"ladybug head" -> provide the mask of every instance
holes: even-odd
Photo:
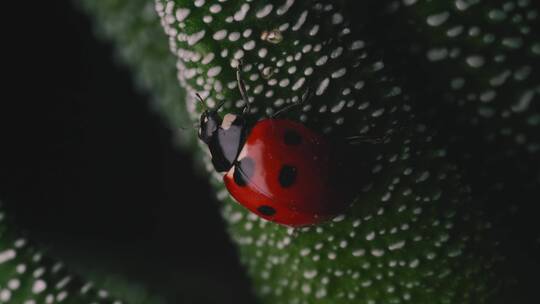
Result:
[[[217,114],[217,110],[209,110],[207,109],[201,114],[198,135],[201,140],[207,144],[209,143],[214,134],[218,129],[222,122],[221,117]]]
[[[213,109],[208,109],[205,105],[203,100],[197,93],[197,96],[205,109],[201,115],[198,136],[209,148],[212,158],[213,165],[218,172],[223,172],[229,170],[232,166],[237,156],[244,141],[247,127],[242,115],[226,114],[222,119],[217,111],[223,106],[223,102]]]
[[[220,103],[216,108],[211,109],[207,107],[205,103],[203,98],[197,93],[195,94],[201,103],[204,109],[200,117],[198,135],[199,139],[208,144],[216,132],[218,131],[219,127],[222,123],[222,118],[218,115],[218,110],[223,106],[224,102]]]

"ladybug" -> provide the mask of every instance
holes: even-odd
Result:
[[[297,227],[316,224],[328,220],[343,212],[353,198],[345,188],[347,182],[343,180],[345,163],[344,159],[337,149],[324,137],[308,128],[304,124],[291,120],[277,118],[278,112],[271,117],[254,122],[249,121],[249,103],[238,68],[237,73],[238,88],[246,104],[241,114],[226,113],[223,118],[217,113],[223,103],[212,109],[207,109],[201,114],[198,136],[208,146],[215,170],[224,174],[223,179],[225,186],[234,199],[252,212],[267,220],[288,226]],[[197,94],[200,101],[204,104],[203,99]]]

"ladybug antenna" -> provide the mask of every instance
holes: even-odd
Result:
[[[199,93],[195,93],[195,94],[201,103],[205,111],[209,111],[209,109],[204,101],[204,100]]]
[[[245,105],[243,111],[244,114],[249,113],[250,108],[250,104],[249,99],[246,92],[245,84],[241,77],[241,72],[243,65],[243,64],[242,60],[239,60],[237,67],[236,74],[237,82],[238,86],[241,96],[244,101]]]
[[[225,101],[223,101],[220,103],[218,105],[215,109],[212,109],[208,108],[208,107],[204,101],[204,100],[200,95],[199,93],[195,93],[198,98],[200,101],[205,111],[210,112],[210,111],[217,112],[225,103]]]
[[[371,144],[382,144],[387,142],[395,135],[405,129],[403,123],[396,122],[394,125],[395,129],[390,129],[382,135],[356,135],[345,137],[345,140],[351,145],[358,145],[366,143]]]
[[[225,100],[224,100],[220,102],[214,110],[215,111],[217,112],[225,103]]]

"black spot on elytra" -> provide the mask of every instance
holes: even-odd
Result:
[[[269,216],[273,216],[276,212],[277,211],[273,208],[267,205],[263,205],[257,208],[258,213],[259,211],[262,215]]]
[[[288,130],[285,131],[284,136],[284,141],[286,145],[298,145],[302,142],[302,138],[298,133],[293,130],[288,129]]]
[[[289,165],[283,165],[279,173],[279,182],[281,186],[285,188],[289,187],[293,185],[296,179],[297,175],[297,171],[296,167]]]
[[[235,162],[235,168],[233,176],[234,180],[237,185],[242,187],[246,186],[249,181],[253,175],[255,167],[255,163],[253,159],[249,157],[245,157],[237,162],[236,164]]]

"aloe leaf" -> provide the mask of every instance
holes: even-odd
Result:
[[[108,267],[112,262],[101,257],[97,259],[92,253],[78,255],[70,251],[70,247],[61,254],[58,254],[58,246],[52,245],[56,250],[46,250],[49,242],[36,242],[31,233],[29,239],[24,232],[26,227],[13,219],[17,209],[15,201],[8,201],[6,205],[6,212],[0,205],[0,303],[13,304],[50,303],[111,303],[118,304],[127,302],[116,300],[121,298],[129,303],[164,303],[163,298],[170,298],[172,294],[187,301],[210,302],[224,294],[225,288],[215,288],[211,296],[204,296],[194,285],[199,284],[206,290],[219,279],[211,281],[196,277],[180,282],[185,288],[167,286],[160,290],[170,293],[156,296],[156,290],[144,284],[135,282],[132,276],[117,273],[118,267]],[[155,101],[160,101],[153,106],[166,108],[164,117],[170,117],[171,129],[178,130],[184,126],[181,119],[187,116],[183,104],[176,101],[183,96],[182,90],[177,84],[173,57],[164,43],[155,43],[156,37],[165,37],[154,10],[152,1],[133,1],[74,1],[94,16],[101,38],[115,40],[119,57],[134,69],[140,89],[151,90]],[[191,133],[181,131],[181,145],[189,143]],[[94,259],[93,263],[88,263],[89,259]]]
[[[441,132],[441,138],[451,142],[450,151],[465,166],[481,166],[480,170],[469,170],[477,174],[470,181],[489,180],[488,187],[501,181],[505,174],[511,174],[521,182],[532,181],[538,183],[538,176],[540,160],[540,109],[539,105],[540,83],[538,73],[540,66],[539,6],[533,1],[526,0],[504,1],[459,0],[438,2],[417,0],[379,4],[378,15],[366,27],[370,34],[378,37],[378,48],[386,53],[386,57],[409,91],[414,91],[418,105],[417,114],[428,115],[430,124]],[[348,2],[349,12],[374,5],[376,1]]]
[[[187,113],[183,104],[178,102],[184,95],[183,89],[177,85],[176,76],[175,59],[170,53],[166,45],[156,42],[164,35],[158,18],[155,13],[152,1],[142,0],[125,1],[117,0],[102,1],[80,0],[74,2],[94,18],[96,32],[103,40],[112,40],[117,47],[115,49],[121,62],[129,66],[133,72],[139,88],[149,92],[153,102],[150,106],[164,117],[175,134],[174,141],[183,146],[193,144],[195,138],[193,133],[185,130],[191,130],[193,126],[184,124],[187,120]]]
[[[194,122],[203,108],[195,102],[194,93],[200,93],[210,107],[225,100],[224,112],[239,112],[244,105],[236,86],[235,71],[240,59],[254,115],[262,118],[298,100],[309,89],[315,96],[299,110],[290,112],[288,116],[331,138],[359,135],[388,138],[384,143],[366,148],[356,156],[370,166],[368,172],[360,172],[359,176],[367,176],[368,185],[361,179],[350,181],[360,189],[350,211],[327,224],[299,229],[293,229],[266,222],[249,213],[230,198],[216,173],[213,180],[219,197],[224,201],[223,213],[230,225],[230,232],[240,249],[241,259],[247,268],[263,303],[504,303],[511,290],[512,277],[501,272],[505,257],[498,249],[492,225],[477,199],[470,196],[470,188],[461,181],[461,170],[447,157],[446,146],[434,142],[433,131],[425,123],[417,104],[380,52],[374,39],[367,32],[352,26],[353,21],[340,4],[322,1],[175,1],[156,0],[156,7],[169,40],[170,49],[177,56],[180,82],[187,91],[186,104]],[[359,18],[354,24],[369,23]]]
[[[491,1],[469,0],[445,1],[435,4],[430,1],[418,1],[404,1],[397,6],[389,10],[387,18],[392,18],[394,26],[403,28],[404,41],[415,46],[414,51],[409,48],[400,48],[396,50],[422,66],[424,77],[410,77],[414,80],[430,78],[429,83],[437,88],[439,94],[444,93],[444,98],[435,105],[458,109],[459,118],[453,120],[471,129],[483,128],[483,143],[490,144],[506,139],[506,148],[522,150],[531,155],[540,149],[538,123],[540,84],[537,73],[540,68],[540,37],[537,29],[540,24],[538,5],[532,1],[526,0],[504,1]],[[425,99],[423,106],[428,106]]]
[[[91,281],[86,281],[79,276],[69,271],[64,264],[49,257],[36,247],[29,241],[12,228],[13,224],[9,223],[0,201],[0,303],[71,303],[75,304],[88,303],[110,303],[118,304],[123,303],[110,296],[108,291],[98,288]]]
[[[367,11],[375,16],[360,28],[377,40],[377,49],[384,54],[407,92],[413,94],[412,100],[417,104],[415,114],[423,117],[429,128],[438,129],[438,142],[447,143],[447,153],[463,170],[465,182],[471,186],[474,195],[485,202],[487,211],[497,218],[495,225],[506,232],[511,243],[518,244],[530,256],[540,256],[538,241],[540,228],[535,219],[540,192],[540,78],[540,32],[539,6],[537,2],[525,0],[499,1],[459,0],[438,2],[417,0],[394,2],[366,1],[346,1],[348,11],[363,18]],[[540,263],[529,260],[526,267],[538,269]]]

